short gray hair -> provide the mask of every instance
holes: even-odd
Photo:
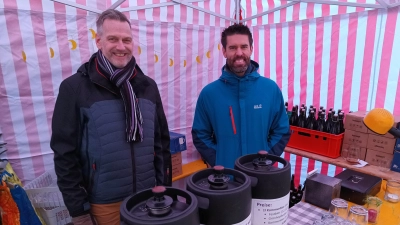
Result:
[[[109,9],[101,13],[96,22],[97,31],[98,35],[101,35],[102,33],[102,28],[103,24],[106,19],[116,20],[122,22],[127,22],[131,28],[131,24],[129,20],[124,14],[117,10],[113,9]]]

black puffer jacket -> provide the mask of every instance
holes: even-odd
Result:
[[[89,203],[112,203],[120,201],[133,193],[158,185],[171,185],[172,179],[171,156],[169,146],[169,131],[160,96],[156,83],[142,72],[138,66],[136,66],[137,73],[130,81],[137,97],[143,118],[143,142],[126,142],[126,127],[124,105],[119,90],[102,75],[97,68],[96,54],[94,54],[89,61],[81,66],[76,74],[64,80],[61,84],[53,115],[51,145],[54,152],[54,161],[59,187],[71,216],[75,217],[89,212]]]

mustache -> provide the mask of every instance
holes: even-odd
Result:
[[[238,56],[234,58],[233,61],[240,59],[243,59],[245,61],[249,60],[249,57],[243,56]]]

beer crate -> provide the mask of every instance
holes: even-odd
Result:
[[[291,136],[287,146],[309,152],[317,154],[331,158],[339,158],[340,154],[344,133],[337,135],[327,133],[314,130],[307,129],[295,126],[290,126]]]

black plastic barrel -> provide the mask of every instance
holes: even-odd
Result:
[[[249,177],[245,174],[239,171],[222,167],[223,166],[216,166],[212,169],[205,169],[192,174],[186,181],[186,186],[187,190],[193,193],[198,199],[199,212],[201,224],[212,225],[230,225],[234,224],[241,225],[251,224],[251,183]]]
[[[123,225],[142,225],[146,224],[159,225],[200,225],[199,218],[197,204],[198,206],[197,198],[191,193],[180,189],[169,187],[158,186],[151,189],[146,190],[133,195],[125,199],[121,205],[120,213],[121,223]]]
[[[251,154],[240,157],[236,160],[234,168],[248,175],[251,179],[252,193],[252,225],[262,225],[266,224],[275,225],[282,225],[287,224],[288,211],[289,207],[291,172],[291,166],[289,162],[283,158],[269,154],[265,151],[259,151],[258,154]]]

